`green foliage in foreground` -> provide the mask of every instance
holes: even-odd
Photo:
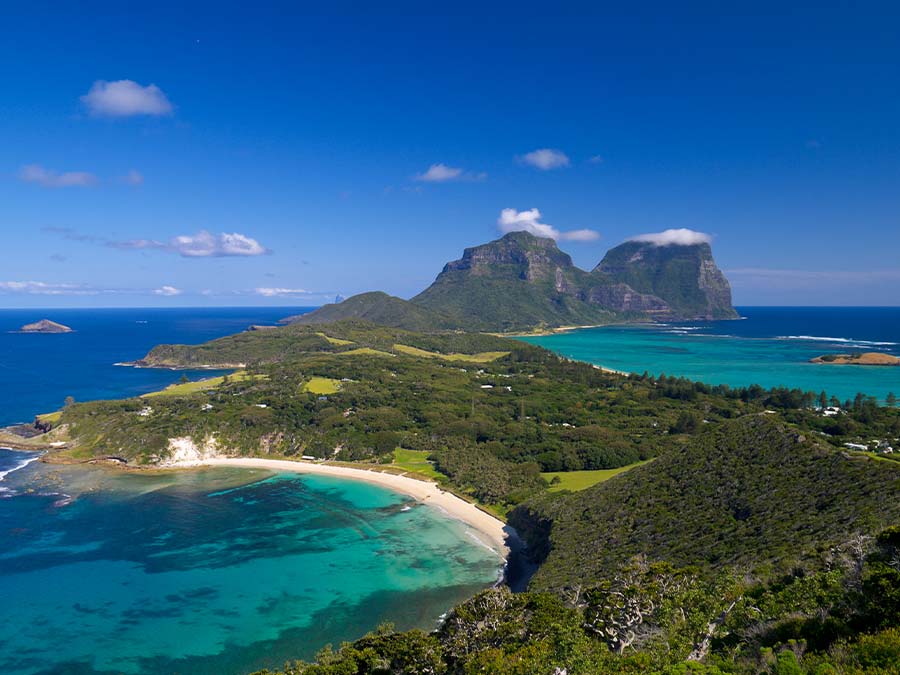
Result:
[[[607,580],[567,598],[545,593],[512,594],[504,588],[487,591],[455,608],[436,632],[394,633],[388,625],[335,651],[329,646],[321,651],[313,664],[298,662],[286,664],[280,675],[416,674],[465,675],[488,673],[499,675],[526,675],[534,673],[581,675],[900,675],[900,631],[895,624],[900,610],[900,573],[896,565],[898,530],[889,528],[876,539],[854,539],[835,551],[830,569],[817,573],[788,575],[765,585],[730,575],[707,581],[689,569],[678,569],[663,563],[650,564],[639,558],[631,561]]]

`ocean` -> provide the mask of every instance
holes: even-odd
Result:
[[[609,326],[522,339],[568,357],[627,372],[675,375],[709,383],[736,386],[759,384],[765,387],[783,386],[816,392],[824,391],[843,400],[853,397],[859,392],[884,400],[890,391],[900,396],[900,367],[844,366],[812,364],[809,359],[828,353],[878,351],[900,356],[900,308],[738,307],[742,320],[668,323],[637,326]]]
[[[142,357],[155,345],[163,343],[197,343],[239,332],[254,324],[273,324],[284,317],[304,312],[311,308],[268,307],[262,308],[87,309],[0,310],[0,426],[32,421],[35,415],[59,409],[68,395],[79,401],[133,396],[160,389],[179,380],[182,372],[114,366],[115,363],[133,361]],[[64,334],[24,334],[15,332],[23,325],[46,317],[73,328],[75,332]],[[190,378],[200,377],[200,373],[187,372]]]
[[[278,667],[288,660],[311,657],[324,645],[355,639],[386,621],[402,629],[435,627],[442,613],[498,580],[502,559],[471,536],[465,525],[404,496],[370,484],[331,478],[228,468],[136,475],[103,469],[28,463],[29,455],[0,449],[0,467],[22,467],[4,476],[0,503],[0,671],[8,675],[111,675],[115,673],[150,675],[231,675]]]
[[[355,639],[387,620],[401,629],[434,627],[443,612],[498,580],[503,560],[474,537],[465,525],[407,497],[370,484],[322,477],[228,468],[134,475],[97,467],[46,465],[31,453],[0,449],[0,650],[0,671],[12,675],[170,675],[228,675],[281,666],[287,659],[310,658],[324,645]],[[35,414],[58,409],[67,395],[79,400],[133,396],[177,382],[182,372],[116,367],[115,363],[139,358],[160,342],[198,343],[298,313],[300,308],[232,308],[220,309],[0,310],[0,425],[31,421]],[[70,334],[23,334],[7,332],[45,316],[76,329]],[[188,377],[210,376],[206,370]]]

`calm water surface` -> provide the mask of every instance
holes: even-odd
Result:
[[[742,321],[689,322],[644,326],[617,326],[583,330],[548,336],[521,338],[569,357],[628,372],[675,375],[713,384],[783,386],[818,392],[823,390],[844,400],[860,391],[883,400],[890,391],[900,395],[900,367],[834,366],[811,364],[809,359],[823,354],[862,351],[877,351],[900,355],[900,308],[785,308],[741,307]]]
[[[279,666],[287,659],[310,657],[325,644],[354,639],[386,620],[402,628],[432,628],[447,609],[497,580],[501,562],[497,554],[478,542],[463,524],[396,493],[366,483],[229,468],[151,475],[126,475],[96,468],[56,467],[35,462],[23,466],[33,455],[0,450],[0,593],[0,671],[9,675],[117,673],[223,675]]]

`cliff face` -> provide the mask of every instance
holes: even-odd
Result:
[[[732,306],[730,285],[724,275],[715,264],[709,244],[705,243],[686,245],[659,245],[649,242],[628,241],[610,250],[592,273],[601,274],[619,283],[626,284],[636,292],[655,296],[666,304],[673,318],[688,319],[718,319],[735,318],[737,314]]]
[[[480,326],[494,330],[520,330],[545,325],[550,326],[605,323],[616,317],[608,308],[585,300],[586,290],[591,284],[590,275],[574,266],[570,256],[559,250],[554,240],[536,237],[526,232],[513,232],[495,241],[465,250],[461,259],[448,263],[431,286],[411,300],[412,304],[454,317],[461,325]]]
[[[711,319],[735,317],[728,282],[715,265],[708,244],[685,246],[658,246],[630,241],[611,250],[591,274],[576,267],[568,254],[558,249],[555,240],[537,237],[526,232],[512,232],[495,241],[465,249],[462,258],[448,263],[430,286],[408,302],[379,293],[365,293],[292,320],[302,323],[315,323],[360,317],[381,324],[417,330],[452,329],[514,331],[546,326],[605,324],[623,317],[638,319]]]
[[[443,283],[466,274],[507,278],[516,278],[530,282],[552,280],[556,283],[564,284],[572,271],[580,272],[573,264],[569,255],[559,250],[553,240],[536,237],[524,232],[513,232],[498,240],[478,246],[465,249],[461,259],[447,263],[440,275],[436,278],[435,284]]]

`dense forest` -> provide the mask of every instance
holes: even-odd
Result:
[[[454,609],[436,633],[395,633],[386,626],[359,641],[323,651],[313,664],[286,664],[284,673],[722,673],[749,674],[900,673],[900,533],[900,465],[886,448],[900,437],[900,411],[861,394],[851,401],[832,401],[827,392],[712,386],[671,377],[611,373],[514,340],[472,333],[415,333],[358,322],[251,331],[198,346],[160,346],[143,363],[172,366],[242,364],[242,372],[145,398],[69,404],[51,424],[67,432],[72,444],[60,454],[73,460],[112,456],[150,467],[167,458],[171,438],[191,438],[223,453],[388,464],[397,448],[424,451],[448,488],[504,513],[528,542],[528,553],[539,566],[525,594],[493,589]],[[640,460],[654,460],[581,492],[549,491],[543,472],[624,467]]]

